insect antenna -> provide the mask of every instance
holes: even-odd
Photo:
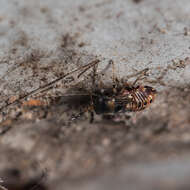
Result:
[[[64,74],[58,78],[38,88],[33,90],[30,92],[20,97],[14,101],[10,103],[8,103],[4,106],[1,107],[0,110],[1,111],[5,108],[16,103],[17,103],[25,98],[35,94],[36,93],[40,93],[42,90],[43,92],[48,90],[54,87],[52,85],[56,83],[66,77],[78,71],[83,70],[77,77],[79,78],[79,77],[89,69],[94,66],[100,62],[101,61],[97,59],[93,61],[86,65],[80,67],[69,72],[65,74]]]

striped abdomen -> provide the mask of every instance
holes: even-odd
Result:
[[[154,100],[156,92],[156,90],[151,87],[147,86],[140,86],[135,88],[130,91],[128,96],[132,99],[131,100],[127,105],[126,103],[126,111],[139,111],[144,109]]]

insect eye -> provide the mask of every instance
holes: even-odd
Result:
[[[150,99],[150,103],[152,103],[152,99]]]
[[[144,102],[144,105],[147,105],[147,102]]]

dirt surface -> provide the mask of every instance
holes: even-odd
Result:
[[[102,189],[138,189],[142,190],[161,189],[190,189],[190,164],[189,158],[190,136],[190,60],[189,51],[190,33],[189,18],[190,2],[186,0],[167,0],[155,1],[151,0],[103,1],[98,0],[90,1],[79,0],[61,1],[47,1],[0,0],[0,72],[1,76],[0,111],[0,179],[3,180],[2,185],[8,189],[57,189],[81,189],[85,190]],[[112,68],[107,68],[110,58],[115,62],[115,73],[120,81],[134,82],[138,77],[140,72],[146,69],[148,73],[137,84],[153,86],[158,92],[155,101],[143,111],[121,114],[113,118],[95,114],[94,122],[90,123],[90,117],[87,111],[79,117],[89,104],[90,100],[90,92],[94,90],[92,84],[92,68],[77,78],[80,74],[80,70],[62,79],[48,89],[40,91],[25,97],[29,93],[68,73],[97,59],[100,61],[96,78],[96,84],[102,84],[112,89]]]

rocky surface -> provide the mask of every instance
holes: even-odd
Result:
[[[143,190],[156,189],[190,189],[190,163],[189,159],[190,135],[190,60],[189,56],[190,48],[190,33],[189,18],[190,2],[186,0],[163,0],[159,1],[147,0],[136,1],[132,0],[123,1],[101,0],[88,1],[83,0],[55,1],[48,0],[44,1],[0,0],[0,62],[1,88],[0,139],[0,177],[3,181],[2,185],[9,189],[80,189],[139,189]],[[144,111],[124,114],[115,119],[96,115],[93,123],[89,123],[89,116],[86,112],[82,117],[76,117],[86,106],[89,102],[89,93],[92,89],[91,75],[92,68],[76,80],[76,76],[80,71],[61,80],[50,89],[36,93],[13,104],[12,103],[34,90],[79,67],[83,66],[99,58],[98,72],[102,82],[109,86],[112,80],[112,69],[107,67],[108,62],[111,58],[115,64],[115,73],[120,80],[135,81],[140,71],[147,69],[149,75],[138,81],[139,84],[153,86],[158,92],[155,101]],[[84,90],[79,92],[79,87]]]

